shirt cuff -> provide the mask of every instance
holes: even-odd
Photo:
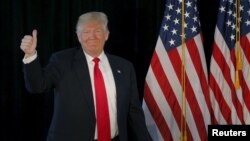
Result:
[[[23,62],[24,64],[28,64],[35,60],[37,57],[37,51],[34,55],[27,58],[23,58]]]

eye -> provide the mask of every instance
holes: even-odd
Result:
[[[90,32],[88,31],[83,31],[82,33],[86,34]]]
[[[94,32],[98,33],[103,32],[99,29]]]

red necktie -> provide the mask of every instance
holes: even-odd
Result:
[[[94,84],[95,88],[96,104],[96,111],[97,125],[97,129],[98,141],[110,141],[111,137],[110,128],[110,122],[108,106],[106,90],[105,88],[104,81],[102,74],[99,68],[99,63],[100,59],[98,58],[94,58],[93,61],[95,62],[94,71]]]

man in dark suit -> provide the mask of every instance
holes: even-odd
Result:
[[[149,140],[149,136],[146,128],[143,110],[142,110],[137,88],[135,72],[132,64],[124,59],[116,56],[105,53],[103,49],[106,41],[109,35],[107,16],[101,12],[89,12],[80,16],[76,28],[76,32],[82,48],[70,48],[53,54],[48,65],[44,68],[41,67],[36,50],[37,42],[37,31],[33,30],[32,35],[26,35],[22,40],[20,47],[25,54],[23,61],[24,63],[24,75],[26,87],[31,93],[42,93],[49,89],[54,88],[54,112],[47,138],[48,141],[82,141],[101,140],[105,141],[110,140],[128,141],[128,129],[132,129],[132,140],[145,141]],[[93,62],[97,57],[99,61],[99,69],[102,75],[102,80],[106,84],[102,87],[105,91],[105,96],[100,102],[107,101],[106,106],[99,106],[97,91],[104,91],[99,89],[101,84],[96,84],[101,81],[95,79],[96,62]],[[97,106],[104,108],[98,111],[107,111],[108,113],[97,118]],[[100,118],[107,119],[103,123],[102,128],[98,123]],[[100,134],[104,134],[104,136],[108,136],[107,140],[102,138]],[[100,133],[104,127],[104,133]]]

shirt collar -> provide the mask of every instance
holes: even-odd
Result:
[[[94,57],[91,56],[84,51],[83,51],[86,57],[88,63],[91,63],[94,58]],[[97,57],[101,60],[100,61],[104,60],[105,56],[105,54],[103,50],[100,55]]]

